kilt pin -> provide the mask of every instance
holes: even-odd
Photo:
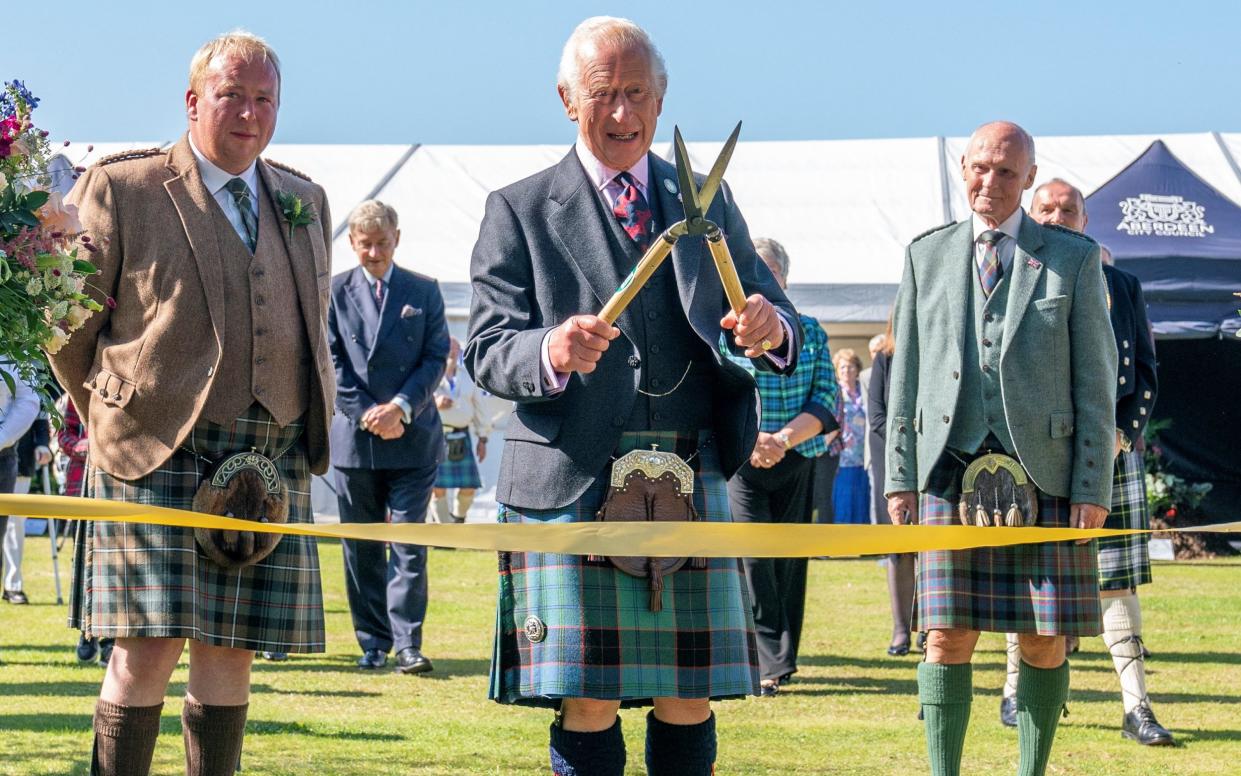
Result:
[[[607,559],[570,555],[512,552],[499,555],[499,595],[490,697],[503,703],[555,707],[564,696],[620,700],[623,706],[645,705],[654,697],[725,699],[752,694],[758,682],[757,652],[749,597],[737,558],[710,558],[702,569],[690,564],[665,579],[663,611],[650,612],[648,581],[619,572]],[[699,452],[700,467],[695,477],[694,505],[703,521],[731,522],[727,489],[714,448],[709,444]],[[500,523],[552,524],[592,521],[606,494],[608,480],[601,475],[580,499],[563,509],[522,510],[500,506]],[[617,455],[659,443],[660,449],[676,449],[676,432],[641,432],[622,435]]]

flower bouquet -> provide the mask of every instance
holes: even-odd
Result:
[[[83,232],[74,206],[65,203],[61,193],[50,189],[52,182],[48,167],[51,155],[46,131],[37,129],[30,118],[39,102],[20,81],[6,82],[0,96],[0,362],[8,366],[0,375],[12,391],[14,376],[35,388],[49,411],[51,378],[46,353],[56,353],[93,313],[104,308],[85,293],[88,277],[96,273],[96,268],[86,257],[97,249]]]

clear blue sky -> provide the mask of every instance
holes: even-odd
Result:
[[[665,140],[678,122],[690,140],[722,139],[737,119],[744,119],[746,140],[819,139],[961,135],[987,119],[1012,118],[1036,134],[1106,134],[1241,130],[1241,3],[1231,2],[909,2],[650,2],[419,2],[215,0],[200,3],[69,1],[52,3],[25,2],[6,8],[0,79],[21,78],[44,101],[35,118],[56,137],[86,141],[171,139],[184,130],[183,100],[189,59],[197,46],[213,35],[241,25],[269,39],[284,62],[284,94],[275,142],[338,143],[570,143],[576,130],[563,115],[553,88],[561,45],[577,22],[594,13],[627,15],[648,29],[667,60],[671,80],[658,137]]]

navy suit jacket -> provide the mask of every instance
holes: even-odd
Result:
[[[1110,311],[1119,359],[1117,391],[1116,426],[1139,449],[1144,449],[1142,439],[1158,390],[1156,355],[1144,298],[1138,277],[1112,266],[1104,265],[1103,270],[1108,288]]]
[[[336,410],[330,430],[330,459],[336,468],[413,468],[439,464],[444,458],[444,439],[439,415],[432,396],[444,373],[450,346],[442,295],[435,280],[394,266],[381,311],[377,311],[363,268],[359,266],[333,277],[328,322],[328,338],[337,380]],[[359,427],[362,416],[373,405],[388,402],[399,395],[411,408],[411,417],[401,437],[387,441]]]

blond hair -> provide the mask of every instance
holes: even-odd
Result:
[[[265,40],[258,36],[245,30],[237,29],[219,36],[203,44],[194,55],[190,64],[189,79],[190,91],[200,95],[206,78],[206,72],[213,59],[224,56],[235,56],[246,62],[250,62],[257,58],[270,63],[276,74],[278,91],[281,80],[280,62],[275,52]]]
[[[376,199],[364,200],[350,212],[348,219],[348,228],[351,233],[355,231],[368,232],[380,230],[398,230],[398,215],[394,208]]]
[[[651,72],[656,82],[657,98],[662,98],[666,92],[668,80],[666,68],[663,58],[645,30],[631,20],[608,16],[595,16],[582,21],[573,31],[564,46],[558,72],[558,85],[567,95],[570,104],[576,103],[576,89],[581,81],[581,67],[584,55],[606,46],[625,49],[636,46],[643,48],[648,54]]]
[[[862,366],[862,362],[860,358],[852,348],[842,348],[836,352],[833,358],[833,364],[838,368],[841,363],[846,361],[854,364],[857,369],[861,370]]]

